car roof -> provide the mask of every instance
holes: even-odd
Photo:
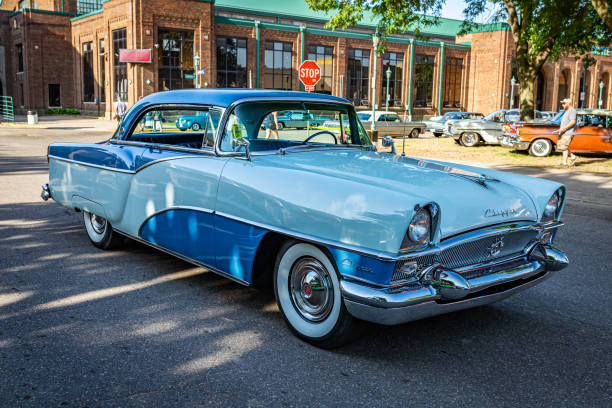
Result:
[[[577,115],[578,114],[599,115],[608,116],[612,116],[612,110],[600,109],[590,109],[580,108],[576,109],[575,107]]]
[[[213,89],[185,89],[160,92],[149,95],[141,99],[136,105],[163,104],[167,103],[196,104],[202,104],[226,107],[241,99],[250,98],[296,98],[305,97],[337,102],[347,102],[346,99],[323,94],[305,92],[257,89],[227,88],[217,88]]]

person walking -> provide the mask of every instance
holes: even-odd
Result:
[[[275,111],[269,114],[265,119],[266,139],[269,139],[271,135],[271,132],[274,132],[276,140],[277,139],[279,139],[278,126],[278,113],[279,112]]]
[[[562,117],[560,127],[558,131],[552,132],[559,134],[557,149],[563,153],[562,167],[567,167],[574,164],[578,158],[574,153],[569,150],[569,146],[576,133],[577,121],[576,109],[572,105],[571,99],[566,98],[561,101],[561,105],[564,111],[565,111]],[[568,161],[568,155],[569,157],[569,164]]]
[[[127,109],[126,103],[122,101],[121,97],[118,97],[117,100],[115,108],[115,117],[118,123],[120,123]]]

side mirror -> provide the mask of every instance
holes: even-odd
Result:
[[[232,148],[235,152],[237,146],[238,148],[243,147],[245,148],[246,156],[248,161],[252,161],[251,159],[250,148],[249,150],[250,143],[247,138],[242,137],[238,137],[240,138],[236,138],[232,139]]]
[[[391,136],[389,135],[387,135],[382,138],[382,146],[385,147],[391,147],[392,151],[393,154],[396,155],[396,152],[395,145]]]

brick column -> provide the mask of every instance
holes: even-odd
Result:
[[[556,111],[558,110],[559,98],[558,92],[559,88],[559,81],[561,73],[561,67],[559,62],[557,62],[554,66],[553,80],[552,101],[551,106],[551,110]]]

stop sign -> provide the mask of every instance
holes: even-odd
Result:
[[[306,60],[299,66],[299,77],[300,81],[304,84],[306,91],[313,91],[314,87],[321,77],[321,70],[319,66],[315,61],[310,60]]]

